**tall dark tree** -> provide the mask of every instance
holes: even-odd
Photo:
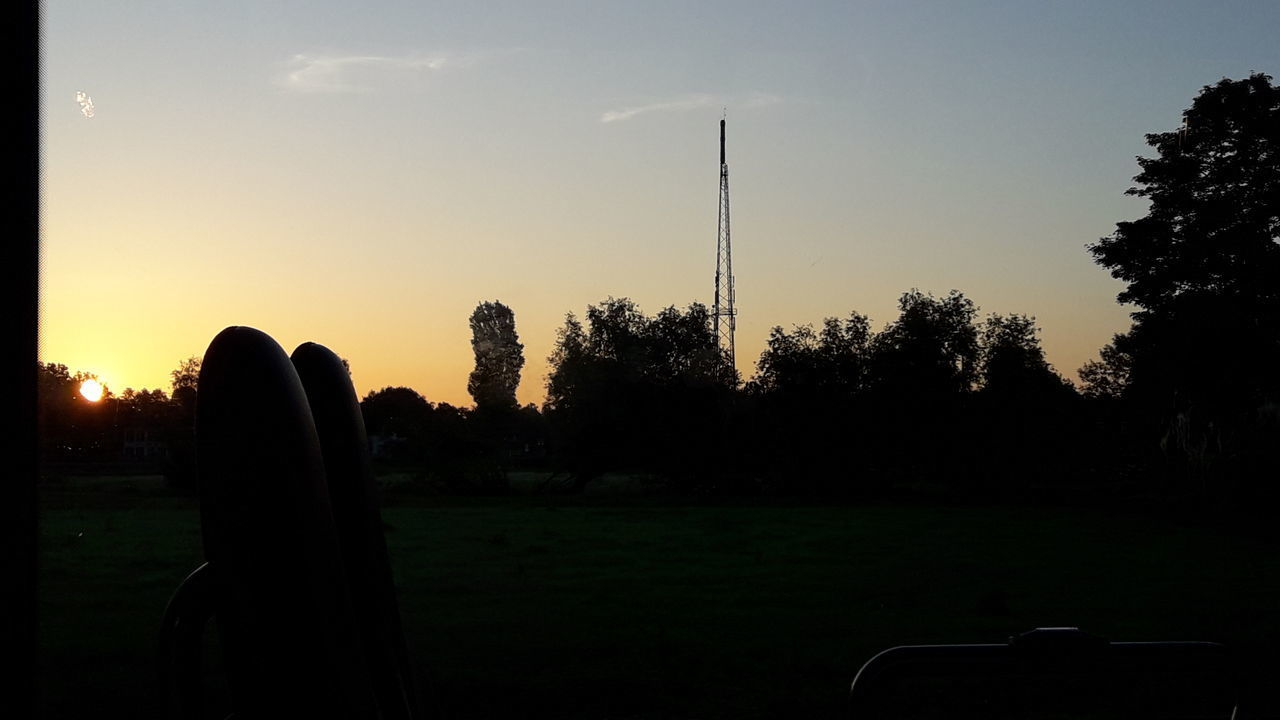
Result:
[[[982,323],[979,340],[979,389],[970,412],[981,432],[976,433],[973,449],[976,453],[971,487],[976,490],[999,491],[1006,494],[1026,492],[1036,483],[1075,480],[1080,468],[1080,433],[1089,425],[1078,420],[1079,398],[1072,385],[1058,374],[1048,363],[1038,336],[1039,330],[1033,317],[1019,314],[992,314]]]
[[[647,349],[649,373],[653,379],[660,383],[700,386],[710,385],[725,388],[735,387],[739,381],[736,371],[729,363],[727,355],[715,342],[710,312],[706,306],[695,302],[682,311],[672,306],[663,309],[647,323],[644,329],[644,339]]]
[[[985,321],[981,329],[978,376],[983,390],[987,394],[1022,397],[1037,396],[1068,389],[1068,383],[1052,369],[1047,361],[1038,335],[1039,330],[1033,317],[1017,314],[1004,315],[992,314]]]
[[[773,327],[766,342],[766,346],[757,362],[757,372],[753,380],[755,387],[766,394],[793,394],[817,389],[827,377],[820,358],[821,350],[818,335],[811,325],[798,325],[789,332],[780,326]]]
[[[1078,371],[1082,386],[1081,390],[1086,397],[1096,399],[1119,400],[1124,396],[1128,385],[1133,363],[1132,353],[1128,347],[1132,342],[1132,335],[1125,333],[1121,333],[1114,336],[1112,341],[1101,349],[1099,359],[1086,362]]]
[[[689,478],[706,473],[710,430],[724,427],[726,397],[738,383],[737,374],[716,344],[707,308],[696,302],[683,311],[670,306],[651,318],[628,298],[610,298],[587,308],[585,326],[572,314],[567,316],[550,358],[545,410],[560,457],[581,482],[593,474],[611,468],[646,469]]]
[[[195,356],[191,356],[179,362],[178,367],[171,372],[171,397],[183,410],[184,415],[194,424],[194,412],[198,382],[201,364],[201,359]]]
[[[868,317],[855,312],[843,321],[833,317],[825,319],[821,330],[816,331],[809,325],[797,326],[789,333],[779,326],[772,329],[765,349],[758,360],[755,381],[763,392],[803,395],[834,392],[841,395],[850,395],[862,389],[865,382],[872,334]]]
[[[370,436],[380,436],[379,459],[398,464],[408,464],[435,474],[448,483],[461,490],[460,475],[464,474],[463,461],[481,454],[467,429],[469,419],[466,413],[446,403],[433,404],[411,388],[400,386],[371,391],[361,400],[360,405],[366,428]]]
[[[1226,79],[1205,88],[1183,115],[1182,129],[1146,135],[1146,142],[1158,152],[1156,158],[1137,158],[1141,170],[1127,194],[1150,200],[1148,215],[1136,221],[1118,223],[1116,232],[1089,247],[1096,261],[1127,284],[1117,300],[1139,306],[1137,318],[1178,311],[1182,302],[1208,296],[1236,299],[1246,308],[1273,308],[1280,299],[1280,283],[1275,282],[1280,266],[1280,87],[1272,87],[1270,75],[1256,74],[1238,82]]]
[[[195,389],[197,387],[201,365],[201,359],[195,356],[191,356],[181,361],[178,367],[170,372],[172,389],[175,394],[183,388]]]
[[[471,343],[475,358],[475,368],[468,379],[468,391],[475,401],[478,410],[516,410],[516,393],[524,363],[523,348],[516,331],[514,314],[510,308],[500,302],[481,302],[470,317],[472,336]]]
[[[407,387],[385,387],[376,391],[370,391],[362,400],[360,404],[365,425],[369,434],[392,436],[416,440],[425,435],[433,409],[432,404],[415,391]]]
[[[852,312],[847,319],[826,318],[818,331],[808,324],[795,327],[790,333],[779,327],[773,328],[757,364],[757,374],[747,389],[743,422],[748,441],[740,450],[754,471],[761,473],[770,488],[792,492],[844,492],[855,489],[850,477],[860,463],[866,417],[859,395],[866,389],[872,334],[867,316]],[[796,452],[803,448],[819,448],[818,452]]]
[[[629,298],[610,298],[587,308],[585,326],[571,312],[558,332],[556,344],[548,360],[550,367],[547,384],[547,410],[565,410],[593,398],[608,399],[600,384],[612,384],[617,391],[624,384],[648,383],[656,385],[679,384],[689,386],[736,387],[738,374],[727,362],[727,355],[716,346],[708,309],[700,303],[693,303],[684,311],[669,306],[650,318]]]
[[[979,345],[975,322],[977,308],[972,301],[955,289],[941,299],[914,289],[899,297],[899,318],[876,335],[872,347],[872,370],[874,381],[886,390],[913,395],[951,394],[970,390],[976,380]]]
[[[1255,74],[1241,81],[1225,79],[1203,89],[1184,113],[1182,128],[1145,136],[1156,157],[1138,159],[1141,169],[1128,193],[1150,201],[1146,217],[1118,224],[1115,232],[1089,247],[1096,261],[1127,284],[1117,300],[1136,306],[1133,327],[1103,350],[1101,359],[1080,370],[1090,393],[1123,395],[1170,455],[1179,455],[1201,485],[1207,472],[1220,477],[1257,475],[1264,452],[1249,441],[1261,410],[1280,398],[1280,199],[1280,91],[1266,74]]]
[[[53,454],[55,450],[67,447],[69,430],[74,422],[74,411],[79,402],[77,389],[67,365],[55,363],[37,363],[37,416],[38,436],[42,453],[47,456]]]
[[[566,313],[565,322],[557,331],[557,336],[553,351],[547,359],[550,369],[546,384],[546,398],[544,410],[548,412],[560,411],[565,412],[572,411],[583,397],[593,358],[588,348],[587,336],[584,327],[574,314]]]
[[[908,481],[924,480],[952,485],[969,476],[975,427],[966,414],[970,392],[977,379],[979,347],[976,325],[977,306],[956,289],[941,298],[912,289],[899,298],[899,317],[874,336],[871,345],[867,399],[870,422],[865,426],[870,463]]]
[[[178,409],[176,413],[180,420],[180,428],[175,428],[168,434],[169,450],[169,461],[165,472],[167,481],[177,489],[195,488],[196,461],[195,456],[195,424],[198,382],[201,368],[201,357],[191,356],[180,361],[178,367],[171,372],[171,402]]]

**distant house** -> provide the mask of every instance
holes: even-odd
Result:
[[[169,450],[168,443],[163,440],[160,433],[153,429],[142,427],[129,427],[124,430],[122,450],[122,455],[125,459],[134,460],[162,460],[169,458]]]

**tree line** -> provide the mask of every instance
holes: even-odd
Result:
[[[1150,201],[1147,214],[1086,247],[1096,262],[1126,284],[1117,301],[1133,308],[1131,329],[1117,335],[1080,371],[1078,387],[1047,363],[1033,316],[981,314],[974,302],[957,289],[939,297],[913,288],[899,297],[897,317],[878,330],[858,311],[811,326],[775,327],[745,383],[718,345],[707,306],[696,303],[647,315],[629,298],[609,298],[587,307],[582,320],[570,312],[556,334],[541,408],[515,401],[524,359],[512,309],[497,301],[480,303],[470,319],[475,367],[468,380],[472,408],[431,402],[409,387],[389,387],[368,393],[360,403],[380,464],[414,469],[455,490],[502,492],[511,469],[532,468],[560,479],[549,488],[579,489],[606,472],[650,475],[675,492],[870,496],[907,491],[935,492],[957,497],[1024,497],[1049,493],[1117,493],[1183,503],[1273,504],[1280,464],[1280,94],[1267,74],[1206,85],[1185,112],[1181,129],[1145,136],[1155,156],[1138,159],[1140,171],[1128,193]],[[93,420],[70,388],[82,379],[62,366],[41,365],[42,429],[46,452],[88,452],[93,424],[109,413],[154,421],[184,438],[194,401],[193,358],[174,371],[172,396],[143,389],[95,405]]]
[[[101,398],[92,401],[80,392],[85,381],[98,379],[94,374],[82,371],[70,372],[66,365],[52,362],[37,364],[37,426],[41,459],[46,465],[91,464],[99,466],[124,463],[160,470],[176,485],[187,487],[194,481],[194,431],[196,394],[200,359],[193,356],[181,361],[171,373],[170,393],[159,388],[135,390],[127,387],[119,396],[104,386]]]
[[[551,355],[544,418],[557,462],[580,482],[610,469],[653,474],[686,491],[842,495],[882,492],[907,482],[977,490],[1011,486],[1019,474],[1064,475],[1071,464],[1067,450],[1082,411],[1082,396],[1046,362],[1032,317],[991,315],[979,324],[977,306],[958,290],[940,298],[913,289],[899,298],[899,317],[876,333],[864,314],[827,318],[820,327],[773,328],[752,379],[742,384],[717,342],[707,308],[696,302],[683,311],[670,307],[649,318],[629,300],[610,298],[587,309],[585,325],[569,314]]]
[[[1116,300],[1131,307],[1133,323],[1079,370],[1079,387],[1065,379],[1046,362],[1034,318],[1019,314],[979,316],[978,307],[959,290],[939,297],[912,289],[899,298],[899,316],[876,333],[864,314],[827,319],[818,327],[774,328],[750,380],[743,383],[717,348],[707,308],[697,303],[647,316],[631,300],[610,298],[587,308],[584,323],[571,313],[557,334],[541,412],[527,407],[522,432],[544,439],[547,462],[580,488],[594,476],[613,470],[652,473],[674,488],[695,491],[867,494],[921,486],[961,496],[1100,491],[1182,503],[1272,504],[1280,462],[1280,183],[1280,91],[1264,73],[1204,87],[1184,113],[1181,129],[1146,135],[1155,157],[1138,157],[1140,171],[1128,193],[1149,200],[1148,214],[1086,247],[1098,264],[1127,285]],[[504,406],[514,408],[514,384]]]

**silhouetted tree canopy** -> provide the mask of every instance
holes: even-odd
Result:
[[[970,491],[1021,495],[1032,483],[1073,480],[1072,475],[1080,470],[1081,446],[1087,443],[1086,434],[1090,429],[1073,385],[1060,376],[1046,361],[1034,317],[1020,314],[990,314],[982,324],[979,339],[979,389],[968,413],[979,430],[971,440],[977,453],[970,480]]]
[[[670,306],[653,317],[646,316],[629,298],[611,298],[587,308],[585,328],[571,312],[560,329],[550,358],[545,408],[560,455],[571,459],[580,478],[611,466],[662,468],[673,473],[697,473],[706,467],[709,429],[723,427],[728,397],[739,380],[725,353],[717,347],[708,309],[696,302],[683,311]]]
[[[780,327],[772,328],[767,344],[758,361],[755,382],[766,393],[806,394],[824,392],[851,394],[863,389],[866,379],[872,334],[868,317],[854,312],[844,321],[834,317],[825,319],[821,330],[817,332],[809,325],[798,326],[789,334]]]
[[[969,390],[977,378],[978,336],[974,323],[978,308],[957,289],[941,299],[914,289],[899,297],[899,318],[875,336],[871,349],[871,372],[875,383],[885,390],[906,394],[955,393]]]
[[[78,402],[78,389],[67,366],[63,364],[51,363],[37,363],[38,428],[42,446],[54,446],[53,434],[68,426],[72,421],[73,409]]]
[[[197,388],[201,364],[200,358],[192,356],[180,361],[178,367],[170,373],[172,380],[171,386],[175,393],[182,388],[189,388],[193,389]]]
[[[1259,413],[1280,398],[1280,211],[1280,91],[1267,75],[1255,74],[1244,80],[1225,80],[1204,88],[1184,113],[1182,129],[1146,135],[1157,156],[1138,159],[1141,170],[1128,193],[1151,201],[1146,217],[1118,224],[1115,232],[1089,247],[1096,261],[1127,284],[1117,300],[1135,305],[1134,326],[1103,349],[1100,357],[1080,370],[1088,395],[1122,397],[1145,430],[1150,447],[1159,444],[1163,458],[1193,486],[1207,487],[1209,476],[1257,486],[1259,474],[1275,470],[1275,453],[1260,446],[1277,442],[1257,435]]]
[[[1118,400],[1122,398],[1127,388],[1134,358],[1128,348],[1133,340],[1128,333],[1121,333],[1114,336],[1112,341],[1100,349],[1100,359],[1087,361],[1078,372],[1082,385],[1082,393],[1089,397]]]
[[[418,437],[425,432],[434,408],[428,401],[415,391],[407,387],[386,387],[379,390],[369,392],[360,404],[367,432],[371,434],[394,435],[406,438]]]
[[[1038,336],[1039,330],[1033,317],[1017,314],[1004,315],[992,314],[985,321],[981,330],[978,374],[983,392],[1009,396],[1035,394],[1067,390],[1069,385],[1047,362]]]
[[[471,343],[475,359],[475,368],[470,375],[467,388],[477,405],[477,409],[486,410],[490,409],[515,410],[517,406],[515,393],[519,384],[521,371],[524,365],[523,346],[519,341],[512,310],[500,302],[481,302],[470,317],[472,336]]]
[[[1118,223],[1116,232],[1089,247],[1096,261],[1127,284],[1117,300],[1136,305],[1134,329],[1113,341],[1098,360],[1081,369],[1089,393],[1114,395],[1120,386],[1150,403],[1162,397],[1170,409],[1210,403],[1224,395],[1255,404],[1275,395],[1280,332],[1280,146],[1280,91],[1267,75],[1255,74],[1242,81],[1225,80],[1205,88],[1184,113],[1184,129],[1146,135],[1147,143],[1158,152],[1155,158],[1137,158],[1141,169],[1128,193],[1150,200],[1148,215],[1138,220]]]
[[[1046,361],[1033,317],[991,314],[980,328],[975,324],[978,308],[958,290],[940,298],[913,289],[900,297],[898,317],[874,334],[866,316],[854,312],[845,320],[826,318],[820,332],[805,324],[789,332],[775,326],[758,361],[758,373],[748,387],[745,427],[750,440],[741,450],[775,487],[827,495],[873,491],[902,481],[948,487],[950,492],[1024,491],[1032,482],[1060,476],[1078,465],[1068,456],[1073,442],[1080,440],[1077,393]]]
[[[41,452],[47,457],[80,460],[96,460],[110,457],[118,448],[112,437],[120,400],[105,386],[100,400],[96,402],[86,399],[80,392],[81,384],[87,380],[97,378],[93,373],[82,371],[70,372],[66,365],[55,363],[37,363],[37,423]]]
[[[729,364],[727,356],[716,344],[708,308],[700,303],[693,303],[683,312],[672,306],[663,309],[643,327],[642,340],[645,347],[647,372],[652,379],[661,384],[709,385],[723,387],[734,387],[738,381],[737,373]]]
[[[1150,200],[1148,215],[1136,221],[1118,223],[1115,233],[1089,246],[1095,260],[1127,285],[1117,298],[1122,303],[1133,303],[1141,309],[1138,315],[1177,312],[1179,300],[1208,295],[1239,299],[1246,306],[1274,306],[1280,297],[1280,283],[1275,282],[1280,270],[1280,88],[1272,87],[1269,75],[1256,74],[1239,81],[1224,79],[1214,86],[1206,86],[1184,114],[1184,129],[1146,135],[1146,142],[1158,152],[1156,158],[1137,158],[1141,169],[1127,193]]]
[[[157,427],[171,424],[179,418],[173,402],[159,389],[149,390],[145,388],[137,391],[127,387],[118,399],[119,423],[132,422],[142,426]]]
[[[551,369],[548,377],[546,406],[550,410],[568,410],[587,397],[586,388],[602,383],[649,383],[659,385],[670,385],[735,387],[738,373],[728,364],[726,353],[716,346],[708,309],[700,303],[693,303],[683,312],[671,306],[652,318],[644,315],[632,300],[611,298],[587,308],[587,328],[571,313],[558,331],[556,345],[548,359]]]
[[[194,426],[196,396],[201,363],[201,359],[195,356],[191,356],[179,362],[178,367],[170,373],[172,380],[171,386],[172,388],[171,397],[183,410],[183,414],[189,425]]]

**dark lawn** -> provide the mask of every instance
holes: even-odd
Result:
[[[937,507],[843,507],[662,504],[635,500],[506,498],[486,500],[440,498],[396,503],[383,510],[408,642],[442,705],[454,717],[829,717],[840,713],[848,684],[864,660],[891,645],[932,642],[994,642],[1035,626],[1076,625],[1114,640],[1199,639],[1247,645],[1280,638],[1280,562],[1274,545],[1159,521],[1083,510]],[[47,717],[156,716],[153,658],[158,622],[171,591],[200,560],[198,513],[194,500],[168,496],[150,478],[63,482],[43,488],[40,575],[41,702]]]

